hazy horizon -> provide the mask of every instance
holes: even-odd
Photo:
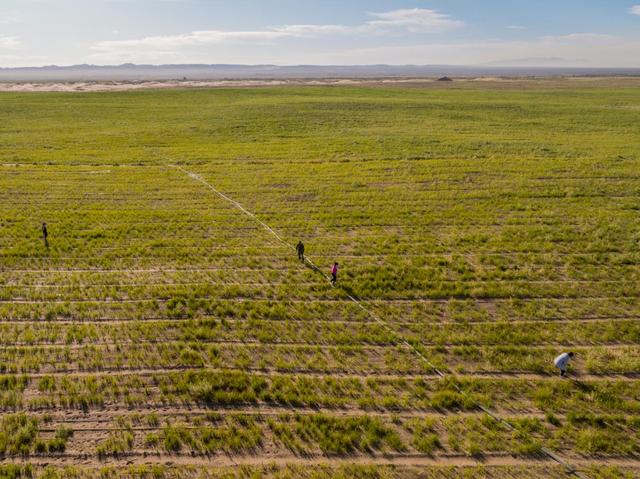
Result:
[[[291,65],[286,66],[226,64],[210,65],[201,64],[171,65],[147,65],[124,64],[120,65],[88,65],[0,68],[0,82],[38,82],[165,81],[188,80],[193,81],[246,80],[324,80],[338,79],[415,78],[435,78],[443,76],[450,76],[454,78],[520,77],[619,76],[640,76],[640,69],[588,68],[536,67],[515,66],[511,67],[489,66],[432,65]]]
[[[293,0],[97,0],[90,2],[71,0],[5,0],[0,7],[0,67],[38,67],[52,65],[186,64],[299,65],[425,65],[518,66],[584,68],[640,68],[640,0],[582,1],[568,0],[560,4],[547,0],[514,3],[504,0],[489,0],[480,4],[472,0],[354,0],[346,3],[333,0],[301,3]]]

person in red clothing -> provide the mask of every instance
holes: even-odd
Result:
[[[334,264],[331,270],[331,275],[332,277],[331,282],[334,286],[336,284],[337,280],[338,267],[338,263],[336,262],[334,262]]]

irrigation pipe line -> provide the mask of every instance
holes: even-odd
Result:
[[[357,297],[345,291],[348,298],[364,312],[372,318],[398,340],[400,344],[408,348],[425,364],[441,378],[445,379],[449,376],[455,378],[455,374],[448,371],[444,371],[436,367],[417,347],[413,345],[398,333],[376,314],[364,306]],[[194,180],[202,184],[212,191],[221,198],[231,204],[260,225],[277,239],[282,244],[295,252],[296,248],[281,237],[276,231],[237,201],[221,192],[199,175],[187,170],[180,165],[170,164],[169,166],[179,170]],[[481,410],[497,422],[503,425],[510,431],[515,431],[515,426],[475,400],[457,384],[453,385],[458,393],[466,397]],[[544,446],[541,451],[552,460],[564,467],[567,473],[581,479],[590,479],[562,458]],[[304,255],[304,262],[312,269],[321,275],[335,288],[331,278],[316,265],[309,256]]]

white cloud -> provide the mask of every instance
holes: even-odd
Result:
[[[19,47],[21,43],[20,42],[18,38],[14,36],[0,36],[0,48],[5,49],[15,49]]]
[[[96,57],[108,56],[113,57],[120,54],[129,57],[132,53],[146,56],[161,55],[168,55],[181,49],[192,47],[214,46],[224,44],[243,44],[262,45],[286,38],[324,35],[344,32],[343,27],[330,25],[290,25],[266,30],[246,31],[229,31],[219,30],[195,31],[184,34],[160,36],[152,36],[139,39],[125,40],[112,40],[99,42],[92,47]]]
[[[249,43],[225,44],[219,48],[210,46],[200,49],[171,50],[167,49],[150,50],[132,49],[127,52],[119,52],[117,57],[103,57],[111,63],[128,61],[136,63],[233,63],[256,64],[329,64],[343,65],[364,64],[426,64],[459,65],[524,66],[604,67],[628,67],[640,68],[640,58],[637,54],[640,49],[640,38],[613,37],[606,41],[595,39],[588,41],[578,41],[575,34],[556,37],[542,37],[529,40],[507,41],[477,41],[459,42],[433,41],[408,44],[397,44],[362,42],[321,42],[290,41],[285,45],[274,43],[258,47]]]
[[[16,17],[4,16],[0,16],[0,25],[7,25],[12,24],[19,23],[19,21]]]
[[[552,40],[562,41],[579,42],[604,42],[612,40],[616,38],[611,35],[604,34],[590,33],[574,33],[560,36],[549,36],[543,37],[543,39]]]
[[[89,60],[112,63],[133,62],[153,63],[158,62],[183,62],[182,58],[193,58],[194,52],[200,52],[204,49],[210,53],[212,47],[225,45],[229,47],[247,45],[254,47],[259,46],[273,45],[274,41],[299,35],[292,31],[265,30],[261,31],[231,31],[211,30],[209,31],[196,31],[186,34],[146,37],[141,39],[101,41],[91,47],[92,53]]]
[[[640,5],[634,5],[629,9],[629,13],[633,14],[634,15],[639,15],[640,17]]]
[[[340,35],[357,35],[382,34],[392,31],[401,31],[413,33],[433,33],[460,27],[465,24],[435,10],[417,8],[370,14],[374,19],[359,25],[352,26],[331,24],[309,24],[287,25],[251,31],[204,30],[175,35],[151,36],[138,39],[101,41],[91,47],[93,53],[92,58],[105,61],[118,61],[125,58],[131,60],[137,58],[170,57],[183,49],[230,44],[268,45],[283,39],[328,37]]]
[[[579,32],[511,41],[507,40],[450,41],[437,34],[426,41],[422,35],[442,32],[462,27],[464,23],[436,11],[424,9],[407,9],[373,14],[368,20],[356,25],[322,24],[299,24],[244,31],[202,30],[181,34],[147,37],[136,39],[111,39],[94,44],[85,60],[92,63],[193,63],[300,64],[409,64],[492,65],[602,67],[640,67],[640,36],[621,37],[599,33]],[[506,27],[515,30],[525,27],[516,26]]]
[[[272,30],[258,31],[229,31],[211,30],[209,31],[196,31],[185,34],[161,36],[151,36],[140,39],[103,41],[96,44],[93,48],[98,51],[110,51],[114,49],[131,48],[177,48],[187,46],[210,45],[228,42],[232,43],[237,42],[263,42],[290,36],[290,33]]]
[[[367,26],[375,28],[404,28],[411,32],[417,33],[422,32],[437,32],[459,28],[464,26],[464,22],[452,19],[450,16],[431,9],[423,9],[415,8],[413,9],[403,9],[380,13],[371,13],[369,14],[377,20],[368,21]]]
[[[505,27],[506,29],[515,30],[527,30],[527,27],[520,25],[509,25]]]
[[[314,36],[338,34],[345,34],[354,32],[357,27],[351,27],[339,25],[315,25],[312,24],[308,25],[287,25],[282,27],[274,28],[273,31],[293,36]]]

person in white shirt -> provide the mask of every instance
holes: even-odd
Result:
[[[567,352],[569,353],[564,353],[556,357],[554,361],[555,366],[560,370],[560,376],[565,376],[567,369],[569,361],[574,357],[574,352]]]

